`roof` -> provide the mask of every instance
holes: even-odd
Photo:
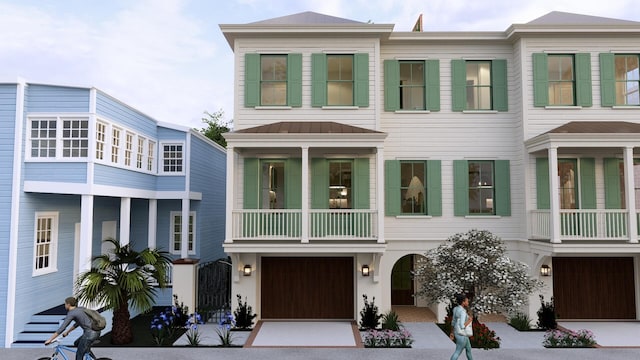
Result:
[[[640,124],[620,121],[573,121],[551,130],[546,133],[549,134],[572,133],[598,133],[602,134],[607,133],[640,133]]]
[[[245,133],[282,134],[286,133],[293,134],[316,134],[339,133],[369,133],[371,134],[380,132],[368,129],[327,121],[299,121],[295,122],[290,121],[286,122],[278,122],[269,124],[235,131],[235,133]]]
[[[527,23],[529,25],[613,25],[639,25],[640,22],[625,20],[602,17],[578,14],[556,11],[554,11],[533,20]]]
[[[289,25],[306,25],[329,24],[364,24],[361,22],[317,13],[315,12],[308,11],[295,14],[250,23],[250,24]]]

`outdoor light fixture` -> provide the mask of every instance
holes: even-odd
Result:
[[[551,270],[551,268],[547,265],[546,264],[541,266],[540,271],[541,276],[550,276]]]
[[[243,275],[246,276],[251,276],[252,270],[252,269],[251,265],[248,264],[244,266],[243,271]]]
[[[368,270],[370,270],[368,265],[362,265],[361,272],[362,272],[362,276],[368,276],[370,275],[370,271]]]

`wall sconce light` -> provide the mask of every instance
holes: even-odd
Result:
[[[251,265],[248,264],[244,266],[243,271],[243,275],[246,276],[251,276],[252,270],[252,269]]]
[[[370,274],[370,270],[368,265],[362,265],[361,272],[362,272],[362,276],[369,276]]]
[[[551,272],[551,268],[547,265],[546,264],[541,266],[540,271],[541,276],[550,276]]]

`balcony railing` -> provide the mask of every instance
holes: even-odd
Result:
[[[244,209],[232,211],[232,240],[302,240],[302,211],[298,209]],[[343,209],[311,209],[309,213],[309,240],[377,240],[377,210]]]
[[[628,240],[628,211],[624,209],[560,209],[560,240]],[[531,214],[532,237],[535,239],[551,239],[551,215],[550,210],[533,210]]]

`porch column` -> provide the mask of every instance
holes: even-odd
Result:
[[[548,149],[549,176],[550,196],[550,238],[551,243],[561,243],[560,237],[561,231],[560,232],[561,222],[560,214],[559,191],[558,166],[557,148],[553,147]]]
[[[90,270],[91,265],[93,234],[93,221],[94,199],[94,195],[82,195],[81,200],[81,213],[80,236],[80,242],[79,251],[77,255],[79,260],[78,263],[78,271],[81,273]]]
[[[129,244],[130,240],[130,234],[131,212],[131,198],[123,197],[121,198],[120,215],[120,244],[123,246]]]
[[[181,258],[184,259],[188,258],[188,254],[189,250],[188,248],[189,236],[189,228],[190,206],[190,198],[182,199],[181,220]]]
[[[232,224],[233,226],[234,192],[235,162],[234,164],[235,156],[235,152],[234,147],[228,144],[226,155],[226,199],[225,222],[225,243],[233,243],[233,239],[232,237],[233,231]]]
[[[155,249],[157,245],[157,239],[156,241],[157,233],[157,199],[149,199],[148,212],[148,247],[151,249]]]
[[[384,182],[384,160],[383,147],[379,145],[376,149],[376,196],[377,218],[377,228],[378,243],[385,243],[384,228],[385,203]]]
[[[633,147],[628,146],[624,150],[624,158],[625,192],[625,201],[627,205],[628,215],[628,227],[629,243],[638,243],[638,239],[636,207],[634,170],[633,157]]]
[[[310,216],[309,207],[309,150],[308,146],[302,146],[302,182],[301,187],[302,191],[301,198],[301,243],[309,243],[309,223],[310,225],[309,216]]]

